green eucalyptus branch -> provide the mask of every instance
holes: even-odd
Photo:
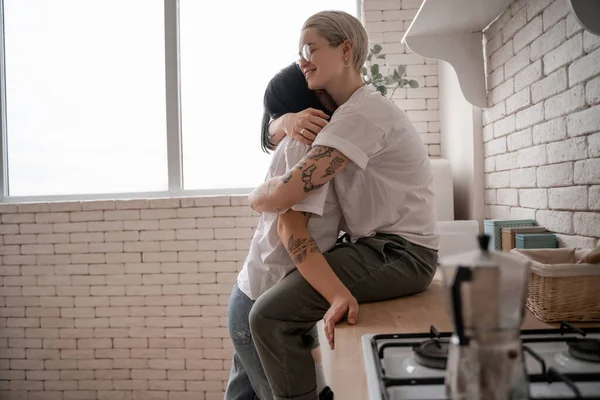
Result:
[[[383,66],[387,66],[386,59],[386,55],[381,53],[382,48],[379,44],[375,44],[370,50],[365,65],[362,70],[363,82],[374,87],[383,95],[391,99],[398,88],[402,88],[406,86],[416,89],[419,85],[416,80],[406,79],[406,66],[401,65],[391,70],[388,74],[384,76],[378,60],[383,60]],[[388,97],[388,88],[394,88]]]

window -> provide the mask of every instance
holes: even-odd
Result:
[[[4,0],[8,174],[9,196],[52,195],[166,190],[167,185],[165,98],[164,6],[162,0]]]
[[[206,190],[216,193],[254,187],[264,180],[270,157],[260,150],[260,127],[264,89],[270,78],[279,70],[296,59],[301,25],[308,16],[322,9],[341,9],[356,15],[356,0],[305,0],[301,2],[270,0],[211,2],[191,0],[3,0],[4,48],[5,112],[3,116],[5,143],[3,162],[8,178],[1,193],[10,197],[91,195],[144,192],[174,193],[183,190]],[[179,95],[171,96],[166,81],[179,71]],[[181,116],[181,138],[177,126],[167,125],[167,115],[177,115],[178,109]],[[179,9],[179,26],[165,11]],[[169,37],[179,37],[179,58],[174,42]]]
[[[341,9],[356,16],[356,0],[311,0],[295,1],[265,0],[224,2],[220,1],[201,2],[196,0],[180,0],[180,14],[183,168],[185,189],[239,188],[255,187],[264,180],[271,157],[260,149],[260,130],[264,90],[271,77],[281,69],[296,60],[302,24],[311,15],[324,9]]]

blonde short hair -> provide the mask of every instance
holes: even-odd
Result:
[[[368,38],[366,30],[360,21],[355,17],[343,11],[322,11],[308,18],[304,24],[302,30],[313,28],[317,30],[318,34],[326,39],[333,45],[338,45],[347,40],[351,41],[353,48],[353,57],[352,64],[357,71],[361,71],[366,59],[368,51]]]

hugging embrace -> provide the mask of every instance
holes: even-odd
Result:
[[[228,309],[229,330],[234,347],[234,356],[225,398],[249,400],[291,399],[300,400],[331,399],[334,395],[324,382],[315,323],[323,319],[329,347],[335,348],[335,324],[345,318],[351,324],[358,323],[358,304],[406,296],[426,290],[435,274],[439,233],[435,215],[431,168],[426,149],[413,125],[396,105],[363,82],[361,73],[368,51],[367,34],[359,19],[340,11],[324,11],[311,16],[302,27],[299,50],[299,61],[281,70],[269,83],[265,93],[261,143],[264,149],[274,150],[266,181],[250,194],[251,207],[261,214],[247,257],[232,292]]]

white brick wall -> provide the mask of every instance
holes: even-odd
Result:
[[[566,0],[518,0],[513,3],[495,23],[484,32],[487,63],[488,99],[490,107],[484,114],[484,141],[487,218],[534,218],[541,225],[558,234],[560,246],[594,246],[600,234],[600,37],[584,31],[572,14]]]
[[[231,364],[232,347],[227,328],[227,305],[233,284],[245,258],[257,219],[247,205],[245,197],[224,196],[217,197],[117,200],[9,205],[0,203],[0,399],[87,400],[222,400]],[[411,55],[400,41],[423,0],[365,0],[363,6],[365,23],[372,44],[381,43],[392,66],[406,63],[408,76],[420,83],[419,89],[398,89],[393,98],[416,125],[431,156],[441,156],[440,137],[437,62]],[[509,181],[507,173],[497,185],[504,186]]]
[[[222,399],[229,371],[232,348],[227,328],[227,305],[231,289],[246,253],[258,217],[247,206],[246,197],[214,197],[29,204],[0,204],[0,399],[161,399]]]
[[[403,110],[415,125],[428,149],[429,156],[440,157],[441,151],[439,130],[438,75],[437,61],[425,59],[410,52],[401,42],[402,37],[410,24],[423,0],[363,0],[364,22],[370,41],[370,46],[377,44],[382,45],[389,66],[394,68],[401,64],[406,65],[408,78],[413,79],[419,82],[419,89],[405,88],[396,90],[393,97],[394,102]]]

